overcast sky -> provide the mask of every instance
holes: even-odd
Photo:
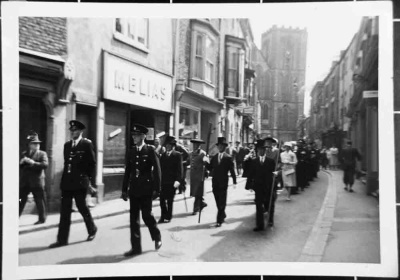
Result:
[[[309,108],[309,94],[316,82],[322,80],[329,72],[333,60],[339,59],[340,51],[346,49],[350,43],[353,37],[358,30],[361,22],[362,12],[339,5],[329,6],[331,5],[313,5],[310,9],[310,5],[303,8],[300,6],[295,7],[287,5],[281,5],[271,8],[270,12],[266,14],[264,18],[250,18],[253,33],[257,46],[261,49],[261,34],[273,26],[274,24],[278,26],[306,28],[308,33],[306,71],[305,94],[305,100],[304,113],[308,116]]]

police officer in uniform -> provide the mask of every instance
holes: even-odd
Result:
[[[297,158],[298,162],[296,166],[296,179],[298,188],[300,188],[302,192],[307,187],[308,179],[307,173],[308,161],[309,154],[307,150],[304,146],[305,145],[305,141],[303,139],[299,139],[297,142],[297,146],[298,146],[296,153]]]
[[[89,209],[86,203],[86,196],[88,191],[92,194],[96,192],[95,185],[95,178],[96,164],[94,148],[91,140],[82,137],[83,130],[85,129],[85,125],[77,120],[73,120],[69,122],[71,135],[72,139],[64,144],[64,168],[61,181],[61,189],[62,193],[61,200],[61,213],[57,241],[49,246],[53,248],[67,245],[71,221],[72,203],[72,199],[75,199],[76,205],[85,222],[88,233],[87,241],[92,241],[95,237],[98,229],[95,225]]]
[[[152,214],[152,200],[159,195],[161,187],[161,172],[159,160],[153,145],[147,145],[144,141],[149,130],[144,126],[138,124],[134,124],[131,131],[132,137],[135,144],[131,150],[126,160],[125,174],[123,179],[122,194],[121,198],[126,201],[130,199],[130,218],[131,240],[131,249],[123,255],[127,257],[142,254],[140,230],[140,210],[142,213],[142,217],[144,222],[148,228],[152,239],[155,243],[155,249],[158,250],[162,244],[160,231],[157,226],[156,220]]]

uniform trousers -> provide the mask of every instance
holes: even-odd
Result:
[[[25,187],[20,189],[20,198],[19,211],[19,215],[20,217],[22,213],[28,198],[29,193],[32,192],[36,206],[38,211],[39,221],[44,222],[46,219],[47,215],[45,199],[45,193],[43,188],[39,187],[33,188]]]
[[[204,201],[204,200],[203,196],[195,196],[193,211],[194,212],[199,212],[201,207],[201,206],[205,204]]]
[[[223,223],[226,216],[225,210],[226,206],[227,194],[227,184],[222,185],[217,182],[213,182],[212,184],[213,192],[216,203],[217,209],[218,209],[217,216],[217,223]]]
[[[86,198],[87,192],[85,188],[81,190],[77,190],[69,191],[62,190],[60,222],[57,240],[61,243],[67,243],[68,241],[69,234],[71,222],[72,204],[72,199],[75,199],[76,205],[79,211],[83,218],[89,235],[94,234],[97,230],[92,217],[89,209],[86,203]]]
[[[168,184],[170,185],[162,185],[162,189],[165,190],[169,190],[167,191],[162,191],[160,195],[161,219],[162,218],[166,219],[171,221],[172,217],[173,211],[173,206],[175,191],[173,184]]]
[[[307,168],[307,164],[304,162],[298,162],[298,163],[296,166],[296,176],[297,186],[302,189],[304,189],[305,188],[308,181]]]
[[[349,166],[345,167],[344,168],[343,181],[345,185],[350,185],[351,187],[354,183],[355,171],[355,167]]]
[[[161,234],[159,230],[155,219],[152,213],[152,196],[142,196],[138,197],[136,196],[130,195],[130,219],[131,241],[132,249],[136,250],[141,251],[141,244],[140,221],[140,212],[141,210],[143,220],[149,230],[151,237],[153,241],[157,241],[161,240]]]

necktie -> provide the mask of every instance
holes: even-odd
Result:
[[[73,139],[73,143],[72,147],[74,148],[76,145],[75,139],[74,141]]]
[[[219,161],[218,162],[220,163],[222,159],[222,154],[220,152],[219,157]]]
[[[260,158],[260,159],[262,165],[264,161],[264,157],[262,155]]]

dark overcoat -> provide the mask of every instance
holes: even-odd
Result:
[[[181,182],[182,178],[182,172],[183,168],[182,163],[182,154],[176,151],[172,151],[170,155],[168,156],[167,152],[163,153],[160,158],[160,161],[162,176],[161,190],[162,194],[166,196],[174,194],[175,190],[173,186],[175,181]]]
[[[36,150],[33,155],[29,155],[29,151],[24,151],[21,158],[26,157],[36,161],[31,165],[24,163],[20,165],[20,188],[40,188],[44,189],[45,185],[45,174],[44,170],[48,167],[48,157],[46,152],[40,150]]]
[[[206,152],[203,150],[199,149],[199,150],[194,151],[189,154],[190,164],[190,195],[195,197],[196,196],[203,196],[204,192],[204,180],[205,178],[204,173],[205,164],[206,164],[203,160],[204,156],[206,156]]]
[[[256,158],[252,159],[250,164],[251,166],[249,171],[248,178],[252,183],[254,190],[256,193],[256,200],[263,200],[261,201],[269,203],[269,199],[272,193],[273,173],[275,170],[275,161],[267,157],[266,156],[263,163],[260,162],[260,158],[258,155]]]
[[[229,180],[228,172],[229,173],[231,174],[234,184],[236,184],[236,176],[232,157],[225,152],[224,151],[220,164],[218,161],[219,153],[218,153],[211,158],[210,164],[207,165],[207,169],[211,172],[213,186],[217,186],[227,188]]]

